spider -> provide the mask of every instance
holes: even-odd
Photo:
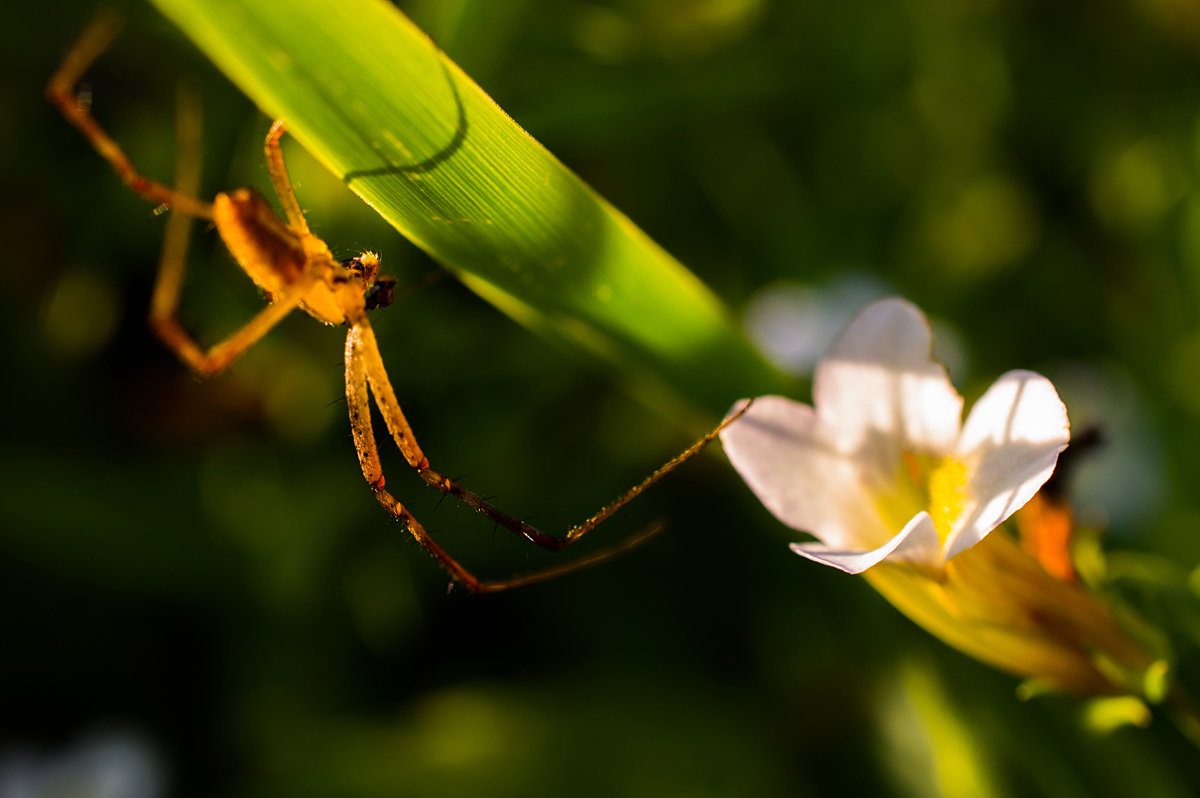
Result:
[[[172,188],[140,173],[126,153],[91,116],[89,94],[76,90],[84,72],[114,40],[122,23],[113,13],[103,13],[79,37],[49,81],[45,95],[111,166],[126,185],[161,209],[169,209],[161,259],[151,299],[149,322],[152,331],[193,371],[204,378],[222,372],[293,310],[300,308],[322,323],[346,325],[345,389],[353,440],[363,475],[378,501],[440,565],[453,581],[473,593],[493,592],[536,582],[606,560],[636,546],[658,531],[657,524],[612,548],[553,567],[502,580],[480,581],[437,543],[408,509],[387,490],[371,422],[370,400],[373,396],[388,431],[406,461],[428,485],[467,504],[486,518],[543,548],[557,552],[581,538],[635,497],[704,448],[735,418],[730,418],[610,504],[561,536],[549,535],[498,510],[479,495],[433,469],[417,441],[392,388],[367,312],[392,303],[395,279],[380,274],[380,259],[370,251],[342,261],[335,259],[326,243],[309,230],[289,178],[279,142],[287,130],[283,120],[273,121],[264,143],[269,176],[287,221],[280,219],[260,193],[244,188],[217,194],[211,203],[195,198],[199,185],[198,106],[189,93],[180,94],[179,149],[176,184]],[[202,348],[177,319],[192,219],[210,220],[237,263],[264,293],[270,303],[238,329],[208,349]]]

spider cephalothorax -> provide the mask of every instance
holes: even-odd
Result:
[[[391,305],[394,300],[396,281],[394,277],[379,274],[380,258],[375,252],[365,251],[358,256],[341,261],[342,266],[361,276],[365,283],[364,300],[366,310],[385,308]]]

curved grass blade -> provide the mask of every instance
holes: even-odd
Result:
[[[735,329],[724,306],[701,282],[530,137],[398,10],[381,0],[344,0],[334,6],[322,0],[154,0],[155,4],[199,45],[227,76],[270,116],[284,118],[293,137],[404,235],[453,272],[477,293],[528,327],[602,357],[637,394],[684,399],[683,406],[722,413],[735,398],[779,389],[780,380]]]

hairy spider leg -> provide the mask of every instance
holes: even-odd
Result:
[[[439,545],[405,506],[386,489],[371,422],[369,401],[370,363],[379,356],[373,346],[374,357],[364,350],[364,338],[374,344],[373,332],[365,317],[352,325],[346,343],[346,395],[353,438],[365,480],[371,485],[378,502],[405,527],[415,541],[431,555],[451,578],[453,584],[459,584],[472,593],[495,592],[540,582],[606,561],[641,544],[661,530],[661,524],[656,524],[615,546],[569,562],[502,580],[483,581],[477,578]],[[401,414],[401,421],[408,432],[408,444],[400,448],[408,457],[406,449],[420,451]],[[376,393],[376,403],[382,408]]]
[[[558,551],[574,542],[616,513],[623,506],[695,455],[715,439],[723,429],[742,415],[746,408],[724,420],[721,424],[624,494],[561,536],[550,535],[500,511],[477,494],[433,469],[418,443],[397,399],[381,357],[375,335],[364,314],[362,323],[352,322],[346,343],[346,387],[348,405],[366,409],[366,394],[368,387],[395,443],[409,465],[415,469],[426,483],[462,501],[490,520],[546,549]],[[351,414],[351,422],[364,476],[386,508],[394,499],[378,495],[386,483],[378,461],[368,415],[363,411]]]
[[[311,235],[306,219],[295,195],[293,186],[290,180],[279,143],[286,130],[283,120],[275,120],[267,134],[265,147],[268,171],[276,194],[291,226],[304,235]]]
[[[122,27],[121,18],[114,11],[102,10],[73,45],[48,83],[46,90],[47,99],[59,109],[68,122],[78,129],[105,160],[109,162],[122,181],[134,191],[157,205],[165,204],[193,216],[206,219],[212,219],[212,207],[210,203],[170,188],[141,174],[120,146],[107,134],[90,113],[90,101],[79,94],[76,88],[84,72],[111,43]]]
[[[500,581],[480,581],[438,545],[401,502],[386,490],[370,416],[369,397],[373,396],[397,446],[405,458],[428,483],[472,506],[490,519],[540,545],[556,551],[577,540],[655,483],[701,451],[746,411],[744,407],[648,477],[562,537],[549,536],[497,510],[475,494],[431,469],[404,416],[384,369],[373,330],[364,314],[358,322],[352,320],[345,347],[346,395],[353,437],[364,478],[372,488],[378,502],[405,526],[413,537],[442,567],[457,582],[473,593],[493,592],[534,583],[606,561],[641,544],[660,531],[663,525],[657,523],[615,546],[565,564]]]

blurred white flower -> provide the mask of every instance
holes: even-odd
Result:
[[[753,296],[745,310],[744,324],[747,335],[756,344],[771,363],[786,373],[796,376],[807,376],[849,320],[867,303],[893,293],[887,286],[871,276],[857,271],[840,273],[826,284],[809,285],[793,282],[777,282],[764,287]]]
[[[31,748],[8,748],[0,751],[0,798],[143,798],[156,798],[164,794],[166,781],[163,763],[148,742],[137,734],[113,730],[93,734],[63,752],[52,754],[38,754]]]

